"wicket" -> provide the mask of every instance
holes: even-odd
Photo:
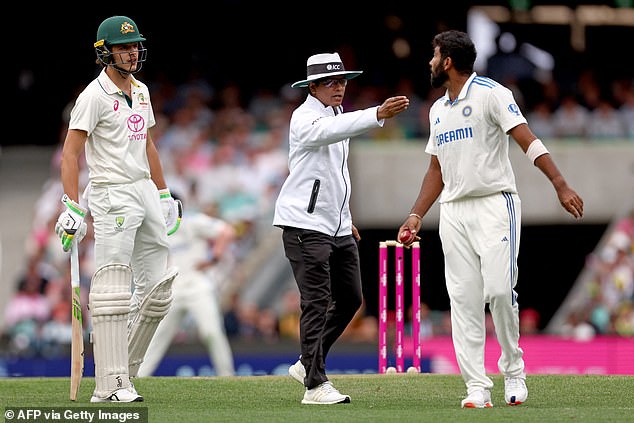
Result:
[[[379,317],[378,346],[378,370],[381,375],[387,372],[387,339],[388,289],[388,247],[395,247],[395,305],[396,327],[394,347],[396,352],[396,372],[401,373],[405,372],[404,341],[404,328],[405,318],[404,299],[405,295],[404,280],[404,245],[396,241],[381,241],[379,245],[379,304],[378,313]],[[420,333],[420,242],[414,242],[411,247],[412,267],[412,329],[413,349],[412,366],[419,374],[421,370],[420,364],[421,356]]]

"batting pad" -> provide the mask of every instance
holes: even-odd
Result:
[[[95,381],[96,385],[94,395],[101,398],[105,398],[111,395],[116,390],[130,387],[130,382],[128,372],[127,325],[130,306],[132,277],[132,271],[129,266],[122,264],[111,264],[100,267],[93,276],[89,296],[89,307],[91,314],[93,331],[92,338],[95,367]]]
[[[129,373],[130,377],[136,377],[139,369],[151,340],[160,322],[168,312],[172,301],[172,282],[178,273],[176,268],[170,268],[164,278],[153,287],[142,301],[136,314],[131,321],[128,332],[129,368]]]

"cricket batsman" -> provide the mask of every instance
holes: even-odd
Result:
[[[65,209],[58,218],[55,231],[61,239],[63,250],[68,251],[76,233],[80,241],[88,211],[92,217],[95,238],[94,255],[96,271],[92,278],[88,306],[92,322],[92,339],[95,367],[95,389],[90,402],[143,402],[131,381],[136,374],[157,326],[169,309],[172,297],[171,284],[178,271],[168,267],[168,235],[177,230],[182,216],[182,205],[173,199],[166,185],[158,153],[149,131],[155,122],[148,87],[134,77],[146,59],[147,51],[143,44],[145,40],[134,20],[125,16],[113,16],[104,20],[98,28],[94,46],[101,72],[79,95],[72,110],[61,158],[61,176],[64,192],[62,199]],[[79,191],[80,156],[84,150],[88,173],[88,185],[80,200]]]

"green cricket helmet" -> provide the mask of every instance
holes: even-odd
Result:
[[[97,39],[94,46],[99,61],[106,66],[112,65],[120,71],[126,73],[136,73],[141,69],[141,65],[146,59],[148,50],[144,48],[142,42],[146,40],[140,32],[137,25],[131,18],[124,16],[113,16],[104,20],[100,25],[97,31]],[[126,44],[139,43],[137,61],[138,65],[136,70],[132,72],[128,72],[118,66],[114,59],[110,48],[114,45]]]

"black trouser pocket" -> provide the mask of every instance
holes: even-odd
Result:
[[[312,190],[310,199],[307,210],[308,213],[313,213],[317,199],[320,187],[320,180],[316,179],[314,182]]]

